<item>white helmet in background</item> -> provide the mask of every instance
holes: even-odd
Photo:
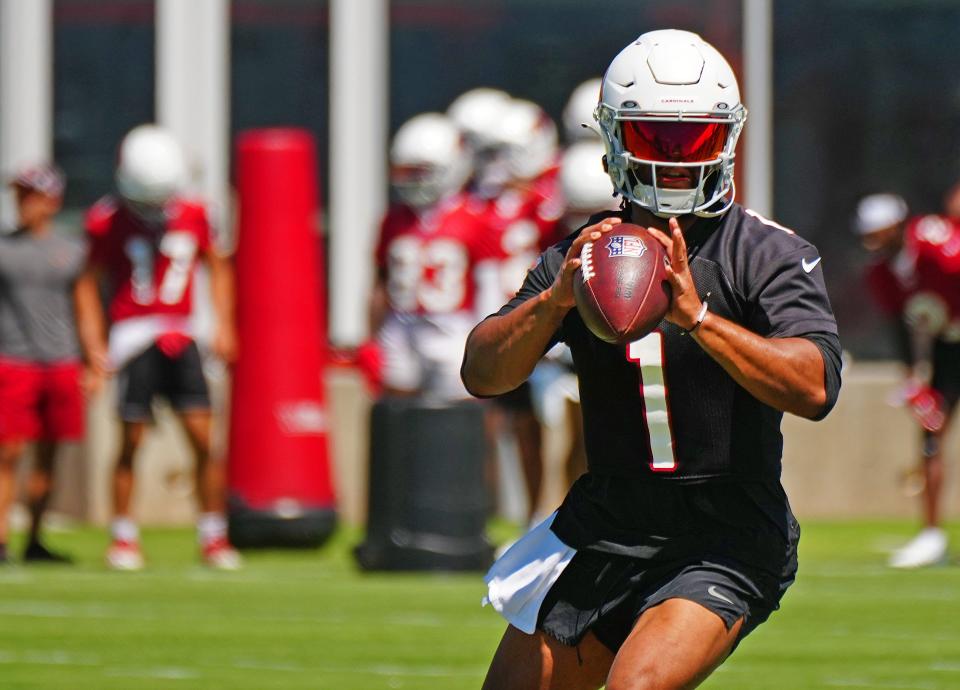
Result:
[[[480,87],[469,90],[457,97],[447,109],[447,114],[462,131],[470,147],[476,151],[482,150],[494,144],[503,115],[512,100],[509,94],[501,90],[485,87]]]
[[[402,125],[394,137],[390,151],[391,183],[401,201],[415,208],[427,207],[460,190],[468,178],[471,170],[469,153],[459,129],[448,117],[439,113],[424,113],[414,117]]]
[[[610,178],[603,167],[602,160],[604,153],[604,147],[600,140],[578,142],[571,145],[563,154],[560,165],[559,179],[561,190],[569,213],[588,215],[603,210],[612,210],[619,207],[619,202],[615,197]]]
[[[909,213],[907,204],[901,196],[893,193],[878,193],[863,197],[857,204],[854,227],[855,232],[860,235],[867,235],[890,228],[905,221]]]
[[[184,154],[177,139],[167,130],[156,125],[148,124],[136,127],[127,134],[121,143],[116,178],[117,189],[122,197],[135,204],[147,206],[161,206],[185,188],[188,180],[188,170]]]
[[[595,113],[607,151],[608,172],[615,188],[624,198],[663,217],[687,214],[709,217],[721,215],[732,205],[734,197],[734,149],[748,112],[741,102],[736,78],[729,64],[717,50],[696,34],[687,31],[661,30],[643,34],[614,58],[603,78],[600,102]],[[658,182],[658,170],[686,168],[693,172],[692,188],[665,187]]]
[[[564,109],[562,117],[565,135],[568,143],[584,140],[597,140],[597,132],[590,127],[585,127],[584,124],[594,123],[594,112],[598,103],[602,82],[601,78],[597,77],[586,81],[577,86],[571,94]]]
[[[530,101],[517,99],[512,102],[504,115],[499,127],[499,143],[502,148],[505,163],[510,177],[516,180],[533,180],[555,164],[558,151],[558,135],[556,125],[541,107]]]

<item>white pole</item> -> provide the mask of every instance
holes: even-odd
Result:
[[[746,186],[745,205],[766,216],[771,216],[773,212],[773,114],[772,100],[773,86],[772,76],[773,40],[772,0],[743,0],[743,60],[745,76],[745,87],[744,102],[749,110],[746,132],[745,182]]]
[[[338,346],[358,345],[367,335],[367,307],[372,284],[373,248],[379,222],[386,206],[388,106],[388,0],[330,0],[330,162],[329,166],[330,218],[330,338]]]
[[[156,115],[158,123],[170,129],[177,137],[184,148],[191,166],[191,187],[209,204],[214,225],[220,232],[225,221],[228,198],[229,142],[229,0],[156,0]]]
[[[52,0],[0,0],[0,113],[0,175],[3,183],[21,165],[52,160],[53,153],[52,112],[52,85],[53,81],[52,54]],[[15,220],[14,203],[6,185],[2,184],[0,199],[0,222],[8,228]]]

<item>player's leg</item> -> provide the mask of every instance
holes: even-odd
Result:
[[[41,542],[40,535],[43,519],[52,491],[56,457],[62,442],[79,440],[84,434],[84,405],[81,383],[82,368],[79,362],[49,363],[44,370],[41,437],[36,446],[35,459],[27,486],[27,498],[30,520],[27,544],[23,555],[24,561],[37,561],[61,563],[68,563],[72,560],[66,555],[51,551]]]
[[[135,479],[135,457],[144,437],[147,424],[153,421],[152,402],[162,373],[158,369],[158,349],[152,346],[126,363],[117,376],[118,413],[122,423],[120,449],[115,462],[111,479],[112,499],[111,543],[106,555],[106,561],[109,567],[118,570],[138,570],[143,568],[144,561],[140,545],[139,528],[132,514],[132,501]]]
[[[940,528],[941,520],[941,510],[940,506],[944,477],[944,463],[942,451],[943,432],[935,434],[927,434],[924,440],[923,464],[924,486],[922,495],[924,527]]]
[[[9,439],[0,442],[0,563],[5,563],[8,559],[7,545],[9,540],[9,514],[14,498],[17,463],[22,454],[25,443],[20,440]]]
[[[936,433],[924,431],[922,457],[923,488],[921,494],[921,504],[924,527],[912,540],[892,554],[889,561],[890,567],[905,568],[920,567],[942,563],[947,559],[948,536],[941,525],[942,514],[941,507],[945,470],[945,463],[943,455],[943,440],[946,436],[949,422],[960,395],[960,345],[938,341],[934,345],[931,387],[943,397],[948,423]]]
[[[606,690],[671,690],[696,687],[725,659],[735,645],[743,620],[739,619],[729,628],[717,614],[690,600],[672,598],[644,611],[618,652],[606,680]]]
[[[123,421],[121,432],[121,446],[113,469],[112,480],[112,501],[113,515],[110,526],[111,542],[106,555],[106,562],[109,567],[116,570],[140,570],[145,566],[140,543],[139,528],[132,514],[132,499],[134,488],[134,459],[145,435],[146,423],[139,421]]]
[[[535,516],[539,502],[543,480],[543,472],[542,431],[540,423],[531,407],[520,407],[513,410],[510,416],[511,428],[516,440],[527,492],[528,506],[527,522],[532,522]]]
[[[8,561],[9,514],[15,495],[17,466],[28,440],[36,437],[39,430],[38,402],[40,383],[38,371],[30,363],[0,360],[0,563]]]
[[[566,646],[538,630],[533,634],[527,634],[509,625],[495,653],[483,685],[483,690],[594,690],[601,687],[614,659],[614,654],[591,633],[587,633],[578,646]]]
[[[196,344],[192,343],[180,353],[167,359],[165,363],[166,377],[163,392],[176,412],[189,441],[195,460],[195,483],[198,500],[197,537],[202,559],[209,566],[224,570],[235,570],[241,566],[240,556],[228,541],[226,514],[226,473],[224,459],[212,457],[212,414],[209,392],[203,370],[201,357]]]
[[[196,483],[198,500],[197,537],[204,563],[212,567],[223,570],[235,570],[241,566],[241,557],[228,541],[225,497],[226,493],[226,477],[225,464],[222,458],[213,458],[210,453],[212,416],[209,410],[191,410],[178,413],[190,442],[196,462]]]
[[[73,560],[68,556],[48,549],[40,539],[40,530],[51,493],[53,481],[54,465],[59,445],[55,440],[43,439],[36,444],[34,465],[31,470],[27,485],[27,504],[30,520],[27,541],[23,555],[23,561],[38,561],[56,563],[69,563]]]

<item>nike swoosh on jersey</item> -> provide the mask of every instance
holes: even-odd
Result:
[[[803,270],[807,273],[810,273],[821,261],[822,257],[818,257],[812,261],[808,263],[805,257],[801,260]]]
[[[730,604],[734,604],[734,602],[724,595],[718,591],[715,585],[711,585],[707,590],[710,595],[718,599]]]

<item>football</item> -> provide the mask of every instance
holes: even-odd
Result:
[[[616,226],[597,241],[584,244],[581,253],[581,265],[575,274],[573,287],[577,308],[584,323],[598,338],[609,343],[624,344],[641,338],[657,327],[670,306],[671,290],[666,271],[668,264],[665,248],[643,227],[625,223]]]

